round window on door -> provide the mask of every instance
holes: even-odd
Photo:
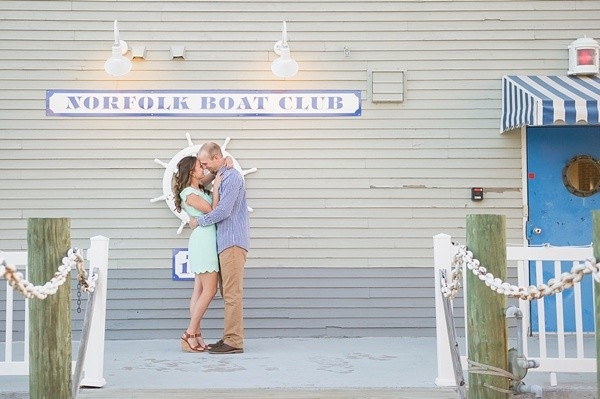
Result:
[[[568,190],[575,195],[581,197],[588,197],[600,191],[600,162],[591,156],[585,155],[578,155],[569,160],[563,169],[563,183]]]

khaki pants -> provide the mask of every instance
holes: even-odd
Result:
[[[224,331],[223,340],[226,344],[236,348],[243,348],[244,342],[243,300],[243,290],[244,268],[247,257],[247,251],[239,247],[235,246],[226,249],[219,254],[220,267],[223,285],[224,313]]]

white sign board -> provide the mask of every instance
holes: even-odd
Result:
[[[95,117],[101,116],[110,117],[300,117],[361,116],[361,90],[297,90],[275,91],[247,90],[124,90],[115,91],[94,90],[46,90],[46,116]]]

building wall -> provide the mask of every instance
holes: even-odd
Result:
[[[446,233],[464,242],[466,214],[489,213],[506,215],[508,243],[522,243],[521,143],[518,133],[500,135],[501,77],[505,74],[567,74],[569,43],[583,36],[599,38],[599,1],[365,1],[322,1],[0,1],[0,250],[26,250],[28,218],[70,217],[73,245],[86,248],[92,235],[110,237],[109,305],[107,326],[109,338],[151,337],[156,327],[170,337],[185,326],[190,283],[170,281],[171,249],[187,246],[188,230],[177,236],[178,221],[163,202],[149,202],[162,193],[163,168],[154,159],[166,161],[187,145],[186,132],[195,144],[232,138],[227,147],[245,169],[256,167],[258,171],[245,177],[251,214],[252,246],[247,265],[247,325],[251,336],[396,335],[433,335],[432,235]],[[246,118],[46,117],[45,92],[50,89],[139,90],[165,89],[360,90],[363,98],[361,117]],[[114,19],[118,19],[122,40],[147,47],[146,60],[134,60],[133,71],[117,79],[103,72],[104,61],[110,56]],[[270,73],[274,42],[281,38],[281,21],[287,20],[289,43],[301,70],[293,79],[278,79]],[[404,71],[403,102],[372,102],[371,71]],[[217,337],[221,304],[216,300],[207,321]],[[170,60],[170,45],[186,45],[186,60]],[[470,187],[484,186],[485,200],[471,202]]]

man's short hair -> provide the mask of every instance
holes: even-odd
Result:
[[[207,142],[202,145],[198,154],[202,153],[206,153],[208,156],[212,158],[212,157],[217,156],[221,158],[223,157],[223,154],[221,148],[217,143],[211,142]]]

